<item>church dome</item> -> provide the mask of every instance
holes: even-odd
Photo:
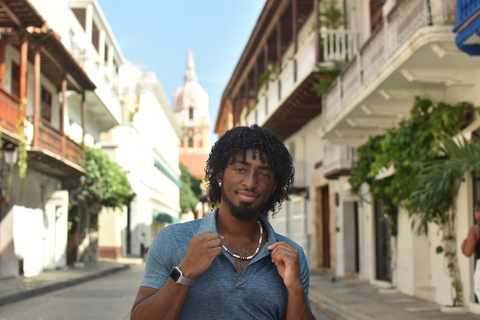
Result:
[[[173,105],[177,112],[181,109],[191,107],[204,109],[208,109],[208,95],[203,89],[197,81],[197,77],[195,73],[195,68],[193,58],[193,54],[189,50],[186,71],[185,80],[184,84],[177,89],[174,95],[173,100]]]

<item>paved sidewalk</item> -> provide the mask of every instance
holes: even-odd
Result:
[[[30,277],[6,278],[0,280],[0,307],[6,304],[15,302],[49,292],[97,278],[128,268],[130,264],[134,264],[143,263],[143,259],[127,258],[116,261],[102,261],[98,263],[81,267],[52,271],[44,272],[36,276]]]
[[[350,278],[336,278],[332,281],[332,274],[311,271],[310,278],[310,298],[311,304],[317,307],[333,320],[412,320],[429,319],[452,320],[479,320],[480,316],[470,313],[450,313],[442,312],[440,306],[434,303],[402,294],[396,290],[379,288],[366,282]],[[128,268],[130,264],[143,264],[143,260],[138,258],[126,258],[116,261],[102,261],[96,264],[79,268],[72,268],[64,270],[45,272],[33,277],[23,278],[0,279],[0,306],[18,301],[97,278]]]
[[[309,297],[312,305],[316,305],[323,312],[335,320],[405,320],[435,319],[448,320],[467,320],[480,319],[480,315],[476,315],[468,312],[463,313],[441,312],[441,306],[431,302],[403,294],[394,289],[382,289],[366,282],[355,279],[347,278],[336,278],[332,282],[332,275],[327,273],[322,273],[311,270],[310,279],[310,286]],[[447,308],[457,310],[463,308]]]

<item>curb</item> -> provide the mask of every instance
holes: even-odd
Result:
[[[130,266],[126,264],[116,267],[115,267],[97,272],[93,272],[93,273],[71,279],[40,286],[35,288],[23,290],[13,293],[4,295],[0,297],[0,307],[8,304],[16,302],[36,296],[47,293],[78,284],[92,280],[98,278],[126,269],[130,267]]]
[[[309,293],[309,297],[311,304],[315,305],[319,309],[329,317],[335,320],[374,320],[374,319],[364,314],[357,312],[346,306],[339,303],[332,299],[312,290]]]

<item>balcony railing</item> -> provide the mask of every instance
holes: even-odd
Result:
[[[424,0],[403,0],[394,8],[378,31],[371,37],[351,63],[345,68],[323,97],[323,125],[327,126],[341,111],[345,105],[355,97],[362,87],[374,77],[400,47],[419,29],[430,26],[453,25],[455,21],[456,10],[454,1],[448,0],[438,0],[434,1]]]
[[[480,11],[480,0],[457,0],[457,26],[454,28],[457,28],[463,25],[471,18],[472,18],[472,15]]]
[[[311,73],[316,71],[315,44],[315,32],[312,30],[298,46],[297,52],[282,67],[281,73],[277,76],[273,82],[268,83],[268,90],[265,90],[265,85],[260,88],[258,96],[257,111],[259,124],[263,124],[293,92],[299,84],[303,82]],[[318,32],[320,36],[322,45],[323,62],[334,61],[347,61],[353,57],[357,52],[358,48],[358,32],[350,30],[321,28]],[[254,112],[250,112],[247,116],[247,124],[255,122]],[[312,25],[307,24],[303,28],[312,28]],[[292,51],[287,49],[286,53]]]
[[[353,164],[355,152],[355,148],[349,146],[332,144],[333,145],[327,145],[324,147],[323,168],[323,172],[326,177],[331,179],[335,179],[342,175],[349,174]]]
[[[19,100],[4,90],[0,88],[0,126],[13,134],[17,134],[17,130],[16,127],[18,119],[19,105]]]
[[[41,149],[47,150],[53,153],[78,165],[79,165],[79,157],[81,153],[81,147],[62,133],[61,131],[57,129],[47,122],[43,122],[39,129],[39,138],[38,142]]]
[[[470,55],[480,55],[480,38],[478,37],[480,28],[480,0],[457,0],[457,12],[458,22],[452,31],[457,32],[456,43],[459,48]]]

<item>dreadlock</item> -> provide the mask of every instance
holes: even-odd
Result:
[[[292,157],[283,143],[278,136],[268,129],[259,127],[255,124],[249,127],[244,126],[236,127],[228,131],[216,142],[212,148],[207,161],[205,171],[205,182],[208,188],[208,197],[213,206],[221,202],[221,189],[218,185],[217,178],[218,173],[223,173],[227,166],[233,164],[235,156],[241,156],[245,162],[247,150],[254,149],[253,159],[258,155],[263,163],[266,163],[265,155],[267,155],[270,167],[272,168],[277,184],[277,188],[266,203],[265,210],[260,214],[267,215],[270,210],[274,216],[281,208],[282,202],[289,199],[289,194],[292,188],[294,179],[294,168],[292,162]]]

